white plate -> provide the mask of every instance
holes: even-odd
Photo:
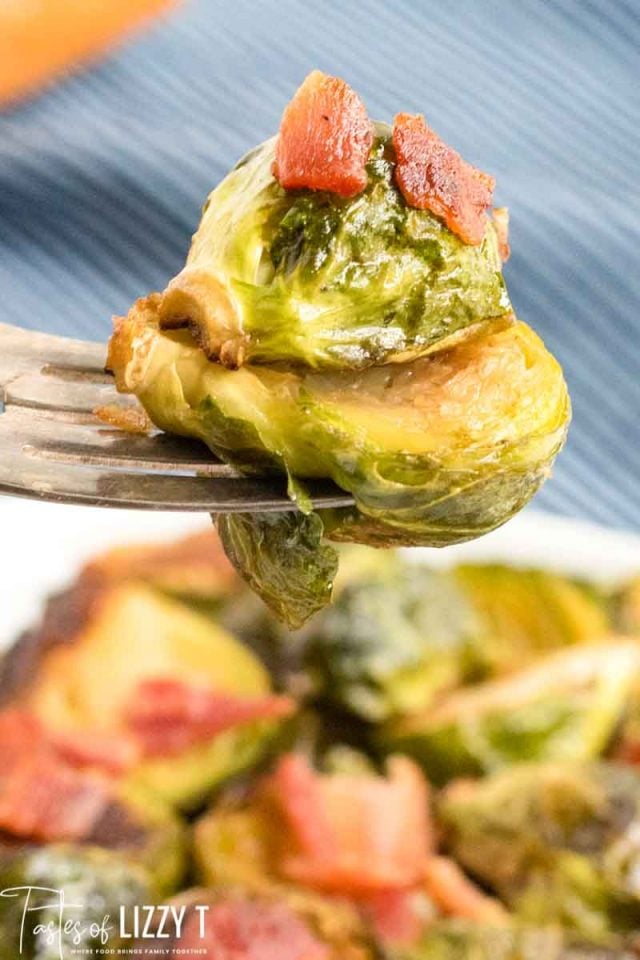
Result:
[[[0,647],[10,642],[23,629],[37,619],[47,594],[61,588],[74,576],[81,564],[95,554],[113,545],[167,539],[208,527],[207,517],[172,513],[164,514],[65,506],[0,497],[0,529],[2,533],[2,559],[0,563]],[[527,509],[507,525],[479,540],[444,550],[411,550],[412,558],[439,565],[448,565],[461,560],[506,561],[518,565],[540,565],[578,576],[585,576],[604,581],[613,581],[640,572],[640,536],[605,529],[591,524],[555,517]]]

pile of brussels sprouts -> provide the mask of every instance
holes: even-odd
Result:
[[[190,912],[195,904],[240,904],[270,924],[282,919],[316,939],[321,960],[634,960],[640,931],[640,626],[637,582],[606,588],[549,572],[496,565],[467,565],[437,570],[413,564],[397,552],[343,546],[334,603],[292,634],[226,566],[213,530],[202,538],[168,547],[123,551],[94,560],[71,588],[50,602],[41,623],[17,642],[0,662],[0,708],[29,707],[50,727],[70,723],[91,742],[96,729],[117,734],[121,707],[144,675],[186,678],[233,696],[287,695],[297,708],[286,721],[255,721],[214,734],[165,756],[141,758],[115,778],[113,802],[90,838],[45,843],[0,831],[0,889],[63,888],[75,904],[85,951],[102,948],[93,926],[108,914],[113,925],[109,948],[132,947],[117,940],[117,913],[157,902]],[[416,890],[409,902],[420,925],[409,941],[392,928],[380,935],[357,903],[282,876],[273,855],[284,831],[269,801],[269,781],[283,756],[304,756],[320,776],[340,775],[353,785],[374,783],[375,798],[386,766],[400,759],[418,766],[430,786],[430,807],[438,856],[447,859],[493,908],[483,917],[465,915],[464,903],[444,909],[427,888]],[[0,959],[15,960],[23,917],[24,897],[0,897]],[[78,947],[70,930],[59,942],[27,925],[22,954],[27,960],[52,960]],[[138,948],[162,947],[170,959],[202,944],[183,938],[142,942]],[[56,923],[57,903],[40,890],[33,902],[44,927]],[[385,837],[385,821],[371,826]]]

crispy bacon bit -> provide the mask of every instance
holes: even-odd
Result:
[[[128,709],[126,719],[129,729],[138,739],[145,754],[149,756],[166,756],[179,752],[192,745],[209,739],[226,730],[258,720],[279,719],[292,715],[296,706],[289,697],[275,695],[252,698],[224,694],[171,679],[158,678],[140,682],[134,701]]]
[[[487,222],[486,213],[491,204],[495,180],[463,160],[457,152],[445,144],[427,124],[422,115],[398,114],[394,120],[393,141],[397,159],[395,175],[399,188],[408,204],[418,209],[427,209],[443,220],[449,229],[468,244],[479,244],[484,236]]]
[[[285,189],[297,189],[326,190],[344,197],[354,196],[363,190],[367,182],[366,165],[373,141],[373,129],[363,102],[347,83],[338,78],[329,76],[314,70],[305,80],[285,110],[281,122],[273,171],[274,175]]]
[[[505,922],[507,915],[504,909],[497,900],[486,895],[468,878],[454,861],[447,857],[435,856],[428,860],[424,869],[424,876],[426,891],[444,914],[473,921],[498,924]]]
[[[39,841],[50,841],[70,839],[87,839],[113,799],[107,780],[93,771],[77,768],[89,766],[117,772],[117,747],[124,749],[111,738],[100,738],[100,743],[91,737],[53,733],[47,730],[34,714],[20,708],[8,708],[0,713],[0,829],[18,837]]]
[[[25,756],[37,759],[48,754],[49,750],[41,723],[31,712],[17,708],[10,708],[0,712],[0,785],[23,761]]]
[[[3,779],[0,791],[0,828],[16,836],[38,841],[79,840],[88,836],[110,802],[111,796],[107,784],[96,777],[73,769],[63,764],[53,756],[46,758],[34,758],[26,754],[23,761],[15,766],[11,774]]]
[[[314,772],[305,758],[298,755],[288,755],[281,760],[273,777],[272,788],[290,835],[280,866],[282,873],[287,877],[323,891],[363,897],[375,891],[411,887],[421,878],[424,862],[430,853],[432,832],[428,814],[428,794],[426,782],[417,767],[409,759],[397,757],[390,760],[388,777],[344,774],[320,775]]]
[[[201,921],[198,913],[190,913],[180,942],[181,952],[195,947],[204,950],[209,960],[329,960],[332,954],[328,947],[318,940],[307,924],[284,903],[272,903],[255,900],[234,898],[220,901],[211,905],[206,917],[205,936],[201,937]]]
[[[429,918],[425,914],[424,895],[418,890],[411,889],[407,890],[389,890],[377,892],[361,902],[361,907],[365,916],[373,928],[377,939],[385,946],[404,947],[412,946],[420,940]]]
[[[509,243],[509,211],[507,207],[501,207],[499,208],[493,208],[492,217],[497,235],[499,247],[500,257],[504,263],[509,259],[511,251]]]
[[[96,768],[115,776],[123,774],[134,766],[140,758],[141,753],[139,745],[132,736],[113,734],[103,734],[72,732],[51,732],[50,737],[51,743],[57,754],[66,764],[76,768]]]

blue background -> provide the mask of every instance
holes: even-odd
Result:
[[[135,296],[161,287],[181,266],[206,193],[241,154],[276,130],[283,106],[311,67],[346,77],[364,98],[372,117],[390,119],[397,110],[418,111],[469,160],[498,177],[497,202],[511,207],[513,255],[505,273],[518,313],[539,330],[565,367],[576,411],[569,444],[536,504],[541,508],[640,530],[640,272],[639,268],[640,4],[632,0],[446,0],[357,0],[192,1],[96,66],[58,84],[45,94],[0,116],[0,321],[93,339],[108,335],[111,313],[124,312]]]

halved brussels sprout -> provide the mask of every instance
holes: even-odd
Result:
[[[458,860],[479,880],[497,892],[523,920],[537,924],[560,923],[591,942],[610,942],[617,937],[630,943],[640,932],[640,775],[631,769],[613,765],[562,764],[520,764],[482,781],[453,784],[446,793],[439,809],[448,844]]]
[[[152,297],[137,304],[112,337],[109,362],[121,390],[136,393],[156,425],[167,431],[201,438],[219,456],[246,471],[280,471],[294,478],[328,477],[354,496],[355,510],[320,511],[325,537],[387,546],[393,544],[442,546],[476,537],[504,523],[531,498],[546,476],[565,438],[570,404],[560,367],[526,324],[503,320],[438,353],[403,364],[371,367],[362,371],[318,373],[297,368],[246,366],[234,371],[210,362],[187,331],[161,332],[159,325],[159,298]],[[241,573],[284,615],[287,609],[278,571],[269,569],[271,556],[280,560],[292,535],[291,520],[268,524],[271,550],[267,559],[257,555],[267,521],[259,515],[225,521],[225,538],[234,540]],[[325,558],[325,576],[300,564],[295,586],[296,602],[312,610],[330,590],[332,563]],[[299,514],[296,522],[302,528],[309,522]],[[321,534],[317,527],[312,532],[319,545]],[[294,612],[292,625],[300,623]]]
[[[286,362],[320,368],[356,369],[367,365],[410,359],[425,353],[437,342],[476,323],[507,313],[511,308],[502,277],[497,237],[493,223],[488,220],[485,238],[479,246],[465,244],[428,212],[407,207],[393,179],[394,161],[389,128],[381,126],[368,166],[368,187],[356,197],[347,200],[325,191],[284,191],[273,177],[274,138],[254,150],[221,182],[208,199],[184,269],[167,287],[159,308],[163,327],[191,326],[208,357],[228,364]]]
[[[511,672],[546,652],[560,647],[600,640],[607,634],[609,625],[605,602],[587,587],[549,571],[519,569],[497,565],[465,565],[446,572],[409,564],[392,551],[374,551],[388,561],[354,576],[344,588],[336,591],[334,602],[323,614],[314,618],[305,630],[306,662],[313,674],[320,697],[368,720],[379,721],[425,709],[434,696],[475,680]],[[340,567],[344,572],[348,561],[343,556]]]
[[[387,951],[388,960],[634,960],[635,952],[603,948],[601,944],[576,943],[563,931],[556,926],[545,927],[517,924],[507,927],[493,927],[480,924],[449,920],[436,923],[427,932],[420,944],[412,947]]]
[[[517,568],[499,564],[469,565],[458,566],[454,574],[456,582],[485,625],[485,639],[480,653],[488,673],[505,673],[526,663],[542,653],[562,647],[602,640],[609,633],[611,626],[605,598],[590,586],[546,570]]]
[[[6,700],[18,701],[40,718],[46,729],[64,736],[121,735],[128,710],[134,705],[144,684],[158,679],[238,698],[261,698],[271,694],[271,681],[265,668],[248,649],[207,618],[139,582],[86,583],[82,581],[51,603],[41,625],[17,643],[0,664],[0,691]],[[122,774],[133,790],[145,790],[177,807],[191,807],[222,781],[258,761],[269,750],[281,724],[274,719],[259,719],[233,726],[172,751],[145,753],[138,764]]]
[[[121,853],[99,848],[57,844],[23,851],[8,863],[0,863],[0,960],[56,960],[81,953],[90,956],[128,945],[119,935],[118,924],[119,911],[154,902],[163,891],[158,889],[152,872]],[[101,935],[107,929],[108,945]]]
[[[387,750],[405,752],[422,764],[429,778],[440,783],[461,775],[475,775],[527,760],[583,761],[598,758],[607,746],[630,701],[640,669],[640,646],[633,641],[619,640],[614,642],[574,648],[552,654],[516,674],[456,691],[429,709],[415,715],[392,720],[381,729],[380,742]]]
[[[483,623],[451,574],[408,564],[392,551],[379,551],[388,562],[355,577],[339,592],[332,606],[311,622],[305,633],[306,647],[305,662],[316,681],[314,685],[319,698],[372,722],[379,722],[395,715],[405,715],[427,707],[435,696],[458,686],[477,673],[486,635]]]

